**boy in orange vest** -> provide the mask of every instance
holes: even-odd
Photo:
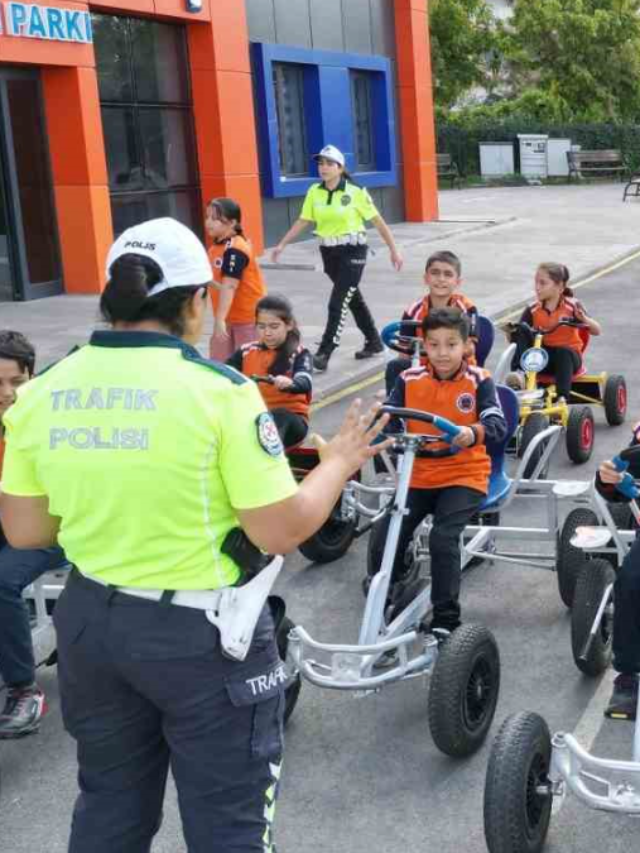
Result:
[[[460,535],[482,502],[487,492],[491,463],[485,444],[487,440],[500,441],[506,433],[506,423],[491,377],[486,370],[469,365],[465,356],[469,334],[469,319],[454,307],[431,311],[422,324],[428,363],[423,367],[406,370],[398,379],[386,404],[429,412],[448,419],[462,428],[451,444],[461,449],[455,455],[422,457],[415,459],[408,497],[393,569],[393,583],[401,582],[406,575],[405,554],[415,530],[428,514],[434,515],[429,541],[432,580],[431,595],[433,607],[430,631],[451,632],[460,625],[459,587],[460,583]],[[376,530],[375,564],[380,565],[390,519],[387,515]],[[409,433],[437,434],[438,430],[423,422],[407,420],[405,428]],[[445,442],[428,445],[434,453],[447,447]],[[400,426],[392,423],[391,432]]]

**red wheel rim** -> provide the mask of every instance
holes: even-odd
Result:
[[[593,441],[594,431],[593,424],[590,418],[585,418],[581,425],[580,435],[581,447],[586,450],[590,448]]]
[[[617,411],[621,414],[626,413],[627,403],[627,395],[626,386],[622,383],[618,386],[617,393]]]

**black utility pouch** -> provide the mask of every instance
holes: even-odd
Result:
[[[271,561],[271,557],[263,552],[253,544],[241,528],[237,527],[229,531],[224,540],[221,549],[222,553],[230,557],[243,572],[243,576],[239,584],[245,583],[257,575]]]

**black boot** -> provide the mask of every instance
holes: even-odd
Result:
[[[356,360],[361,360],[371,358],[384,352],[384,346],[379,336],[374,341],[365,341],[364,347],[355,353]]]
[[[332,354],[321,350],[317,350],[319,351],[313,356],[313,366],[315,371],[321,372],[325,372],[328,367],[328,363],[331,355]]]

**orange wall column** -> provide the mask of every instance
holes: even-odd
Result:
[[[433,104],[429,33],[428,0],[395,0],[395,19],[398,73],[398,91],[400,107],[400,127],[402,144],[406,217],[408,221],[426,221],[438,218],[438,195],[434,115]]]
[[[199,164],[203,201],[218,196],[228,196],[237,200],[242,207],[244,228],[258,255],[263,249],[262,210],[249,49],[249,40],[244,1],[236,0],[215,0],[211,4],[211,21],[188,24],[190,64]]]
[[[105,151],[102,128],[96,70],[92,67],[45,67],[42,72],[46,116],[65,289],[67,293],[95,293],[101,290],[105,282],[104,263],[113,236]]]

